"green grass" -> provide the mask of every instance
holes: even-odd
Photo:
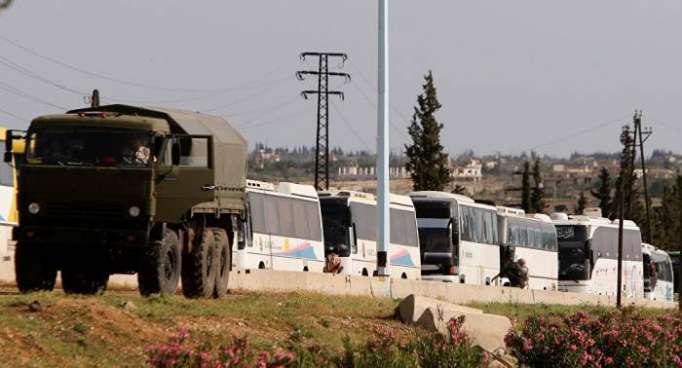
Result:
[[[583,312],[591,314],[599,314],[618,311],[615,307],[605,306],[579,305],[571,306],[536,304],[493,303],[472,303],[467,306],[480,309],[487,313],[496,314],[506,316],[510,319],[515,326],[521,326],[529,316],[534,315],[554,314],[559,315],[570,315],[579,312]],[[637,312],[646,315],[659,315],[672,312],[667,310],[656,309],[636,308]],[[630,306],[623,310],[633,310]]]
[[[258,293],[233,294],[222,300],[189,300],[180,296],[143,298],[133,293],[110,293],[99,296],[69,296],[57,292],[23,295],[0,296],[0,356],[16,356],[17,360],[12,362],[12,366],[27,367],[32,366],[97,367],[142,366],[144,361],[144,348],[153,344],[164,342],[182,328],[187,328],[193,336],[215,344],[228,341],[232,336],[247,336],[253,345],[274,348],[280,347],[292,340],[307,344],[313,344],[332,350],[342,350],[345,335],[355,342],[364,342],[375,325],[386,325],[397,330],[407,329],[391,317],[398,302],[387,299],[375,299],[367,297],[333,296],[305,293],[262,294]],[[38,312],[30,312],[29,305],[36,300],[42,305]],[[121,306],[130,301],[135,307],[127,311]],[[5,363],[0,360],[0,368]]]

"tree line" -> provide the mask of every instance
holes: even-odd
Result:
[[[617,218],[620,207],[620,196],[622,191],[623,214],[625,219],[634,221],[641,228],[643,239],[651,239],[657,247],[665,249],[678,249],[682,242],[682,177],[679,172],[676,179],[664,185],[660,206],[652,208],[652,227],[648,226],[648,220],[642,195],[644,189],[635,173],[636,148],[632,129],[626,125],[620,133],[620,141],[623,147],[618,157],[620,161],[619,171],[615,177],[604,167],[600,170],[597,187],[588,191],[587,197],[583,190],[576,201],[575,212],[580,214],[587,207],[589,195],[596,200],[603,216],[612,219]],[[443,126],[436,118],[436,114],[442,106],[438,99],[432,71],[428,71],[424,78],[423,91],[417,98],[408,132],[412,141],[405,146],[406,167],[412,177],[414,190],[444,190],[451,181],[448,155],[439,140]],[[536,157],[531,161],[525,161],[521,174],[521,200],[520,207],[528,213],[546,213],[546,208],[540,158]],[[463,188],[455,188],[454,192],[461,192]],[[649,230],[654,229],[650,237]]]

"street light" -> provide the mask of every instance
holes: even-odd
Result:
[[[378,95],[377,122],[378,127],[377,144],[377,210],[378,214],[377,259],[377,272],[379,276],[388,276],[388,263],[387,250],[390,242],[389,179],[389,130],[388,126],[389,118],[389,72],[388,47],[389,43],[388,32],[388,0],[379,0],[378,19]]]

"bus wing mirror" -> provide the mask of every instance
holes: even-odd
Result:
[[[450,224],[451,241],[454,246],[458,245],[459,235],[459,230],[458,232],[459,227],[456,219],[451,217]]]

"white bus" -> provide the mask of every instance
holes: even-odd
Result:
[[[528,288],[542,290],[558,290],[558,250],[556,230],[549,216],[541,214],[526,215],[523,210],[503,207],[498,207],[498,224],[501,249],[501,268],[504,269],[505,262],[515,262],[522,258],[525,262],[528,269]]]
[[[12,165],[5,163],[0,164],[0,266],[4,262],[10,262],[12,259],[12,230],[18,223],[18,216],[16,206],[16,197],[17,192],[15,187],[16,179],[16,172],[13,167],[17,162],[13,160]],[[7,129],[0,127],[0,146],[3,156],[7,148],[5,144]],[[24,151],[23,143],[19,146],[19,141],[15,140],[13,150],[16,160],[18,154]]]
[[[618,221],[612,221],[601,217],[600,211],[590,216],[582,215],[570,216],[564,213],[556,213],[551,215],[556,227],[559,247],[559,290],[613,296],[617,295],[618,243]],[[644,298],[643,284],[642,244],[640,230],[634,222],[626,220],[623,224],[623,253],[622,278],[623,296],[633,298]]]
[[[327,254],[333,253],[341,257],[342,273],[363,276],[376,275],[377,251],[377,209],[375,195],[350,191],[320,192],[320,201],[322,209],[326,247]],[[420,278],[420,268],[419,241],[414,207],[409,197],[390,194],[390,243],[387,252],[387,261],[390,277],[416,280]]]
[[[319,200],[316,190],[311,186],[283,182],[276,185],[247,179],[246,196],[246,217],[235,256],[237,267],[243,269],[266,269],[286,271],[301,271],[322,272],[324,267],[324,242]]]
[[[428,279],[479,285],[491,285],[493,280],[500,270],[500,253],[496,207],[478,203],[466,196],[436,191],[418,191],[410,194],[417,211],[421,249],[423,279]]]
[[[674,287],[674,274],[672,261],[668,253],[649,244],[642,243],[643,261],[644,289],[644,297],[651,300],[673,301]]]

